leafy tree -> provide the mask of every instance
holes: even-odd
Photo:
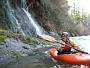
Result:
[[[83,8],[80,12],[79,5],[79,3],[74,2],[74,6],[71,12],[71,16],[73,20],[74,23],[77,24],[81,22],[85,24],[86,23],[87,15],[85,14]],[[79,0],[77,0],[77,1],[78,1]]]

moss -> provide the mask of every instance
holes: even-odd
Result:
[[[3,42],[5,40],[6,36],[0,36],[0,42]]]
[[[40,44],[38,43],[45,45],[53,45],[55,43],[51,42],[50,42],[40,38],[41,37],[33,36],[29,35],[31,36],[24,36],[20,34],[14,33],[10,31],[2,30],[0,30],[0,42],[4,41],[5,38],[13,38],[17,40],[21,40],[23,42],[28,44],[29,43],[33,44],[34,47],[36,47],[36,44]]]
[[[33,36],[23,36],[22,34],[18,34],[11,31],[4,30],[0,29],[0,40],[2,41],[6,38],[14,38],[18,40],[19,38],[22,42],[26,43],[35,42],[36,39],[37,41],[37,37]]]
[[[0,28],[5,29],[7,29],[6,24],[7,19],[5,15],[6,14],[5,11],[5,0],[0,0]]]

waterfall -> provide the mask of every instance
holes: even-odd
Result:
[[[43,34],[43,33],[42,29],[32,17],[28,11],[26,11],[23,7],[23,9],[30,21],[32,25],[34,25],[35,30],[36,28],[36,33],[39,35]]]
[[[26,4],[26,0],[14,0],[14,3],[13,1],[7,0],[6,5],[6,10],[7,16],[10,21],[8,25],[10,30],[12,30],[12,31],[20,33],[24,35],[30,35],[35,34],[40,35],[44,34],[45,31],[44,30],[38,23],[34,18],[35,17],[31,17],[33,16],[28,12],[27,8],[28,8]],[[14,4],[13,6],[12,1]]]

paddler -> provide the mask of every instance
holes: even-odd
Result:
[[[74,41],[69,39],[69,35],[68,32],[62,32],[61,35],[61,40],[60,38],[59,42],[61,45],[59,49],[58,50],[58,54],[66,53],[70,53],[72,48],[78,50],[79,50],[79,48],[75,43]]]

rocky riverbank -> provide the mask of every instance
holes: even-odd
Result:
[[[52,46],[56,46],[59,44],[51,42],[44,40],[37,36],[22,36],[22,35],[11,32],[10,31],[0,30],[0,67],[2,67],[2,66],[7,64],[10,63],[17,63],[20,58],[23,57],[29,56],[35,53],[41,49],[46,48],[47,46],[47,48]]]

